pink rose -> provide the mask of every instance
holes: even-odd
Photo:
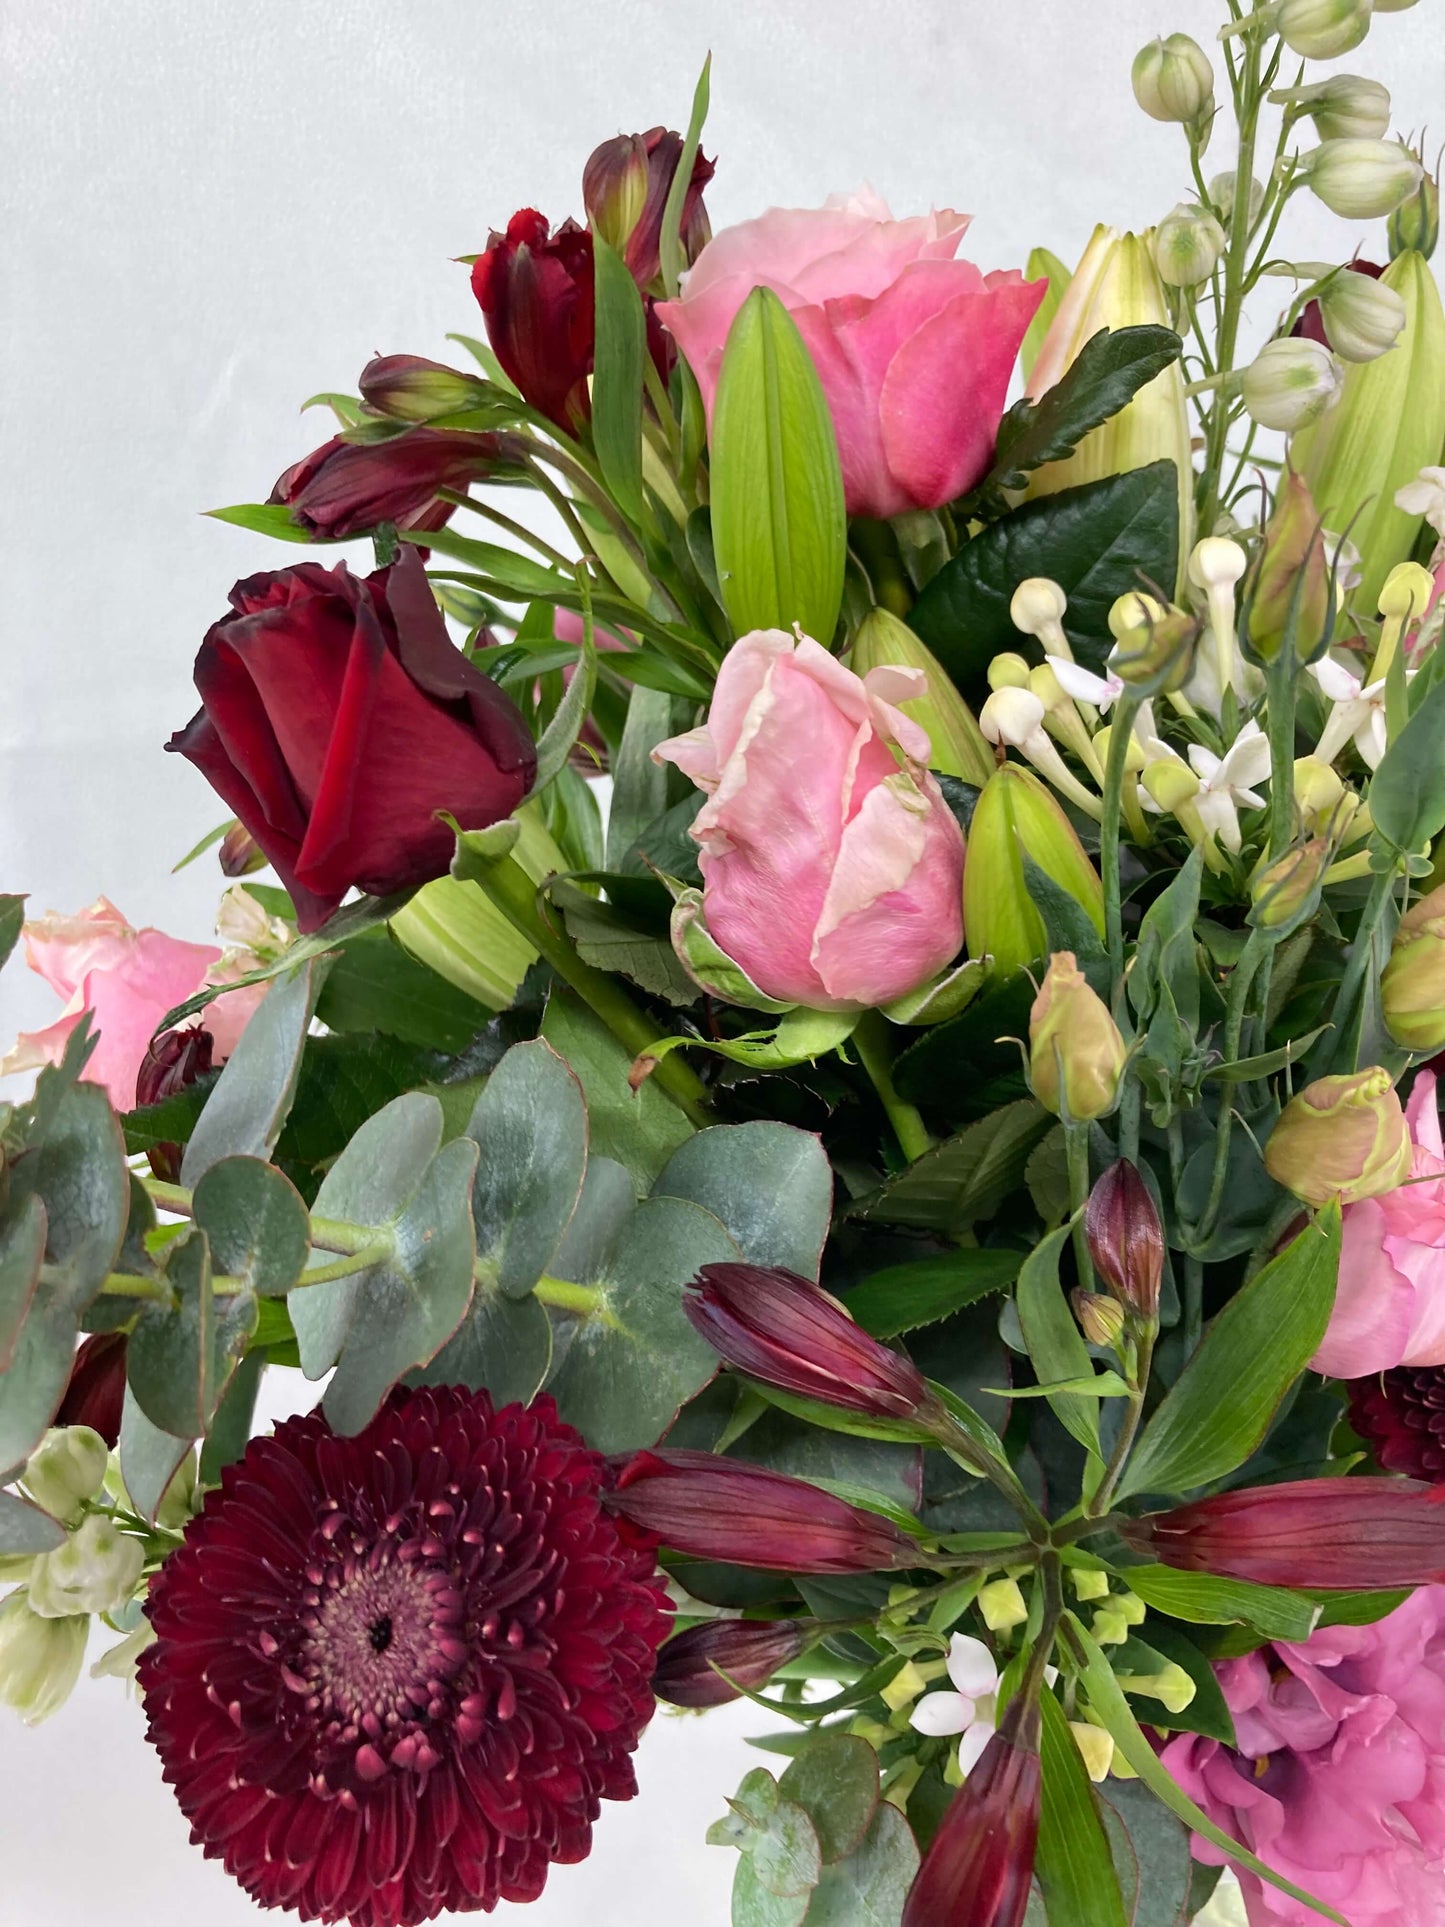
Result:
[[[710,936],[770,998],[822,1010],[884,1004],[917,988],[952,962],[962,943],[963,836],[927,767],[928,735],[894,705],[924,694],[927,679],[917,670],[881,665],[861,679],[811,639],[762,630],[741,638],[723,661],[706,725],[657,746],[654,758],[673,762],[709,794],[690,831],[701,850],[705,916]]]
[[[61,1016],[44,1030],[21,1035],[0,1066],[8,1074],[60,1061],[67,1041],[84,1011],[90,1010],[98,1043],[87,1067],[86,1080],[103,1085],[118,1112],[135,1107],[137,1075],[153,1032],[164,1015],[211,980],[222,981],[223,954],[217,946],[181,942],[153,928],[133,930],[115,906],[103,897],[73,917],[53,913],[24,926],[28,965],[68,1002]],[[217,1063],[230,1053],[265,986],[226,994],[209,1005],[203,1022],[212,1035]]]
[[[1017,270],[984,275],[970,262],[952,259],[970,218],[947,210],[896,222],[880,197],[867,189],[851,197],[834,196],[820,209],[776,209],[717,234],[687,273],[681,297],[656,310],[685,353],[711,414],[727,334],[736,313],[753,287],[769,286],[791,312],[817,368],[837,433],[848,510],[877,518],[948,503],[979,480],[989,464],[1012,370],[1025,331],[1046,292],[1046,282],[1026,283]]]
[[[1405,1112],[1414,1145],[1411,1178],[1395,1189],[1345,1207],[1343,1245],[1335,1303],[1326,1336],[1311,1365],[1331,1377],[1358,1378],[1396,1367],[1445,1365],[1445,1159],[1434,1072],[1418,1073]]]
[[[1356,1927],[1445,1927],[1445,1587],[1428,1585],[1374,1625],[1322,1629],[1303,1644],[1278,1644],[1216,1666],[1219,1681],[1234,1717],[1237,1748],[1195,1735],[1179,1735],[1163,1752],[1164,1765],[1217,1825],[1251,1848],[1271,1868],[1343,1914]],[[1251,1927],[1320,1923],[1324,1917],[1241,1869],[1237,1868]],[[1192,1852],[1206,1864],[1220,1864],[1226,1856],[1196,1834]]]

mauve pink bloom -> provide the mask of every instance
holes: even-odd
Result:
[[[166,1013],[201,988],[223,956],[217,945],[186,943],[152,928],[133,930],[113,904],[103,897],[73,917],[53,913],[24,925],[27,963],[67,1002],[63,1015],[44,1030],[20,1035],[0,1066],[4,1072],[22,1071],[58,1061],[83,1011],[90,1010],[98,1043],[85,1071],[86,1080],[103,1085],[117,1111],[131,1110],[136,1102],[136,1078],[152,1034]],[[218,997],[208,1008],[205,1021],[212,1034],[218,1062],[231,1052],[264,987]]]
[[[1358,1378],[1400,1366],[1427,1366],[1445,1363],[1445,1158],[1433,1071],[1418,1073],[1405,1112],[1415,1147],[1410,1180],[1390,1191],[1345,1207],[1342,1254],[1335,1303],[1326,1335],[1311,1366],[1330,1377]]]
[[[707,245],[685,277],[681,297],[656,309],[689,361],[711,414],[727,333],[746,296],[757,286],[770,287],[791,313],[818,370],[837,434],[848,509],[853,514],[878,517],[942,505],[969,489],[988,469],[1010,377],[1023,336],[1046,291],[1046,282],[1027,283],[1017,270],[984,274],[970,262],[953,259],[970,218],[947,209],[897,222],[879,196],[867,188],[851,196],[834,196],[820,209],[771,209],[760,217],[722,231]]]
[[[1324,1628],[1302,1644],[1279,1644],[1217,1665],[1218,1678],[1235,1719],[1237,1749],[1197,1735],[1180,1735],[1165,1748],[1163,1761],[1178,1782],[1218,1826],[1249,1847],[1271,1868],[1337,1910],[1356,1927],[1445,1927],[1445,1587],[1429,1585],[1372,1626]],[[1316,1926],[1324,1917],[1240,1868],[1239,1873],[1251,1927]],[[1196,1834],[1192,1852],[1206,1864],[1220,1864],[1226,1856]]]
[[[812,640],[773,630],[747,634],[723,660],[706,724],[656,747],[654,759],[673,762],[709,794],[689,832],[701,848],[705,919],[710,935],[768,997],[817,1009],[845,1009],[884,1004],[919,987],[952,961],[962,942],[963,835],[927,768],[929,736],[895,706],[925,693],[926,679],[920,671],[884,665],[859,678]]]

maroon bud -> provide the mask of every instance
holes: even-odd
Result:
[[[671,1704],[692,1709],[710,1708],[740,1698],[739,1688],[757,1690],[782,1666],[798,1656],[817,1635],[816,1622],[805,1618],[769,1622],[732,1619],[708,1621],[677,1634],[661,1647],[652,1684],[655,1696]]]
[[[136,1106],[146,1107],[182,1092],[212,1068],[213,1038],[203,1027],[167,1030],[151,1040],[137,1073]],[[146,1153],[154,1176],[172,1184],[179,1181],[183,1147],[176,1143],[164,1142],[152,1146]]]
[[[117,1331],[88,1336],[77,1350],[66,1390],[53,1424],[59,1427],[85,1425],[98,1433],[112,1450],[118,1444],[126,1379],[126,1335]]]
[[[609,1502],[615,1512],[678,1552],[758,1569],[807,1574],[841,1574],[903,1568],[917,1561],[918,1544],[885,1518],[852,1505],[807,1482],[753,1464],[700,1451],[664,1449],[637,1453],[622,1469]]]
[[[266,866],[268,859],[244,824],[235,821],[222,839],[219,850],[219,862],[223,874],[229,878],[239,878],[253,873]]]
[[[380,442],[349,443],[337,436],[282,474],[268,500],[288,507],[296,524],[322,539],[337,539],[368,532],[385,521],[405,530],[428,531],[443,527],[455,505],[439,499],[440,489],[463,490],[473,482],[492,478],[515,467],[520,443],[510,435],[415,427]]]
[[[1147,1320],[1157,1319],[1164,1254],[1164,1241],[1160,1218],[1151,1193],[1137,1167],[1129,1159],[1119,1158],[1102,1175],[1091,1191],[1085,1214],[1085,1228],[1090,1254],[1096,1271],[1117,1298]]]
[[[583,197],[589,220],[611,247],[620,252],[641,290],[660,293],[660,239],[665,205],[685,146],[681,134],[656,126],[645,133],[615,137],[596,148],[583,169]],[[715,164],[697,152],[680,222],[683,260],[690,266],[712,235],[702,196],[715,171]]]
[[[690,1322],[733,1369],[780,1390],[878,1419],[907,1419],[938,1409],[925,1381],[911,1362],[869,1336],[834,1298],[791,1270],[720,1262],[703,1267],[683,1304]]]
[[[358,387],[365,402],[384,416],[420,424],[484,405],[489,397],[486,385],[476,377],[421,357],[402,354],[374,358],[362,371]]]
[[[522,209],[512,217],[504,234],[492,232],[486,251],[472,264],[472,288],[484,315],[489,341],[507,375],[530,405],[568,432],[575,432],[591,415],[586,378],[592,371],[594,347],[593,257],[591,235],[569,218],[552,234],[544,217],[533,209]]]
[[[1288,1588],[1364,1590],[1445,1583],[1445,1488],[1392,1478],[1321,1478],[1225,1492],[1197,1502],[1121,1524],[1122,1534],[1134,1549],[1171,1567]]]
[[[947,1810],[904,1904],[902,1927],[1020,1927],[1029,1904],[1040,1811],[1039,1713],[1036,1705],[1016,1698]]]

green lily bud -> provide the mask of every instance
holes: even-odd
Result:
[[[1009,763],[996,770],[978,798],[970,829],[963,887],[964,923],[970,957],[990,957],[999,977],[1010,976],[1046,952],[1047,945],[1043,922],[1029,892],[1022,860],[1025,855],[1080,904],[1102,937],[1104,929],[1102,883],[1066,814],[1047,786],[1030,771]]]
[[[1292,439],[1291,460],[1309,487],[1322,519],[1330,529],[1349,529],[1363,559],[1361,578],[1350,599],[1355,608],[1373,616],[1381,587],[1392,569],[1412,555],[1423,519],[1398,507],[1395,492],[1416,480],[1421,470],[1439,462],[1445,443],[1445,311],[1433,276],[1422,254],[1407,252],[1389,263],[1381,282],[1403,298],[1407,323],[1392,352],[1346,368],[1340,399],[1326,415]]]
[[[852,645],[851,668],[862,677],[874,669],[891,664],[922,671],[927,679],[927,693],[896,705],[929,734],[931,747],[929,767],[980,788],[990,780],[996,762],[973,714],[941,664],[912,629],[885,608],[873,608],[860,624]]]
[[[0,1701],[20,1714],[27,1724],[36,1725],[58,1710],[69,1697],[77,1682],[84,1657],[90,1620],[83,1616],[56,1619],[43,1617],[32,1610],[24,1590],[13,1592],[0,1605]]]
[[[1342,139],[1379,139],[1388,133],[1391,121],[1391,99],[1387,88],[1373,79],[1340,73],[1313,85],[1275,90],[1268,96],[1272,104],[1285,105],[1310,117],[1321,140]]]
[[[1214,72],[1206,53],[1190,35],[1175,32],[1166,38],[1158,38],[1142,49],[1133,62],[1131,77],[1135,99],[1144,112],[1158,121],[1187,124],[1199,122],[1212,106],[1214,95]]]
[[[67,1526],[79,1519],[84,1504],[101,1492],[110,1452],[103,1438],[87,1426],[73,1426],[51,1430],[29,1461],[22,1476],[25,1487],[36,1504]]]
[[[1251,418],[1263,427],[1292,432],[1317,419],[1338,398],[1343,374],[1332,352],[1322,344],[1303,337],[1286,337],[1266,343],[1240,376],[1240,393]]]
[[[1389,217],[1387,229],[1391,259],[1412,251],[1429,260],[1434,253],[1439,237],[1439,177],[1425,174],[1414,194],[1404,201]]]
[[[1323,641],[1330,608],[1329,567],[1319,514],[1303,477],[1289,468],[1280,487],[1260,547],[1247,578],[1248,636],[1257,658],[1272,662],[1291,635],[1297,659],[1307,662]]]
[[[1154,232],[1154,258],[1161,279],[1166,285],[1182,288],[1195,287],[1208,279],[1225,250],[1226,238],[1223,227],[1211,212],[1192,203],[1179,203]]]
[[[1302,157],[1302,174],[1312,192],[1334,213],[1348,219],[1365,220],[1389,216],[1416,191],[1425,173],[1419,160],[1401,141],[1342,139],[1326,141]]]
[[[1059,952],[1050,957],[1049,968],[1031,1010],[1029,1027],[1030,1083],[1035,1096],[1048,1111],[1075,1120],[1092,1120],[1113,1110],[1127,1055],[1125,1043],[1106,1005],[1089,986],[1072,952]]]
[[[113,1611],[131,1599],[144,1567],[144,1548],[138,1539],[120,1532],[111,1518],[96,1512],[85,1519],[63,1546],[36,1559],[29,1579],[28,1594],[31,1609],[42,1617],[56,1619]]]
[[[1309,1085],[1286,1105],[1265,1144],[1264,1161],[1271,1178],[1305,1202],[1319,1208],[1336,1197],[1345,1205],[1395,1189],[1411,1174],[1413,1150],[1408,1124],[1387,1070],[1373,1065],[1355,1073],[1325,1077]]]
[[[1394,1041],[1410,1051],[1434,1053],[1445,1047],[1445,886],[1439,886],[1414,905],[1400,921],[1380,985],[1385,1025]]]

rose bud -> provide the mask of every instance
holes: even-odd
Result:
[[[1016,1698],[947,1810],[911,1888],[902,1914],[903,1927],[1020,1927],[1029,1905],[1040,1812],[1039,1712],[1036,1706]]]
[[[281,475],[268,500],[288,507],[296,524],[320,539],[338,539],[368,532],[385,521],[405,530],[428,531],[442,527],[455,506],[438,498],[441,489],[465,490],[470,483],[494,477],[513,467],[519,444],[514,436],[417,427],[377,443],[349,443],[337,436]]]
[[[788,1270],[725,1262],[703,1266],[683,1303],[690,1322],[732,1369],[785,1392],[883,1420],[923,1419],[939,1409],[923,1378],[910,1361],[879,1343],[860,1327],[837,1300],[806,1279]]]
[[[1047,952],[1044,924],[1030,894],[1023,862],[1025,856],[1041,869],[1083,909],[1102,938],[1104,930],[1102,884],[1070,820],[1047,785],[1031,772],[1007,763],[996,770],[980,794],[972,819],[964,877],[964,921],[970,957],[989,958],[998,977],[1011,976]]]
[[[1317,910],[1324,877],[1334,852],[1331,838],[1318,836],[1292,848],[1274,863],[1259,868],[1251,879],[1251,907],[1248,919],[1253,926],[1289,934]]]
[[[797,1657],[817,1635],[816,1622],[800,1618],[770,1622],[733,1619],[708,1621],[674,1635],[660,1648],[651,1687],[657,1698],[677,1706],[701,1710],[739,1699],[739,1688],[758,1690],[782,1666]]]
[[[1393,1040],[1410,1051],[1434,1053],[1445,1047],[1445,884],[1418,901],[1400,921],[1381,981],[1382,1008],[1386,1025]]]
[[[622,1468],[609,1504],[618,1513],[677,1552],[764,1570],[811,1574],[839,1574],[896,1569],[913,1563],[919,1554],[916,1542],[885,1518],[852,1505],[807,1482],[747,1462],[700,1451],[659,1449],[637,1453]]]
[[[135,1100],[137,1107],[148,1106],[180,1093],[213,1068],[213,1034],[201,1027],[165,1031],[151,1039],[137,1074]],[[153,1174],[165,1182],[178,1183],[182,1160],[182,1145],[168,1141],[155,1144],[146,1153]]]
[[[1111,1164],[1091,1189],[1085,1213],[1086,1238],[1095,1270],[1116,1298],[1146,1319],[1157,1318],[1164,1256],[1164,1240],[1160,1218],[1150,1189],[1135,1164],[1124,1157]]]
[[[361,372],[358,385],[363,401],[384,416],[420,424],[485,405],[488,399],[488,386],[478,378],[422,357],[402,354],[374,357]]]
[[[1120,1530],[1134,1549],[1171,1567],[1288,1588],[1361,1590],[1445,1583],[1445,1489],[1409,1480],[1373,1477],[1312,1479],[1224,1492],[1195,1503],[1121,1523]]]
[[[94,1333],[83,1340],[76,1353],[69,1381],[55,1420],[56,1428],[90,1428],[112,1451],[118,1443],[125,1388],[127,1339],[123,1332]]]
[[[1286,1105],[1264,1146],[1264,1162],[1270,1177],[1307,1203],[1318,1208],[1337,1197],[1344,1206],[1397,1189],[1411,1173],[1413,1152],[1409,1126],[1387,1070],[1373,1065],[1359,1072],[1327,1076],[1309,1085]]]
[[[1103,1116],[1114,1107],[1127,1055],[1126,1045],[1107,1007],[1089,985],[1072,952],[1053,953],[1044,981],[1029,1013],[1030,1083],[1037,1100],[1053,1113],[1079,1122]]]
[[[881,1006],[917,990],[953,962],[962,942],[963,835],[928,768],[929,738],[897,705],[926,693],[921,673],[891,665],[857,677],[815,641],[774,630],[753,632],[735,643],[722,662],[708,719],[702,726],[656,746],[653,760],[674,763],[708,794],[688,833],[699,846],[706,931],[714,943],[767,998],[820,1010]]]
[[[591,416],[587,379],[592,371],[595,329],[592,242],[590,234],[569,218],[552,234],[543,215],[525,208],[513,216],[504,234],[493,231],[486,250],[472,265],[471,286],[485,319],[488,338],[500,363],[527,403],[571,434]]]
[[[396,562],[364,579],[309,563],[244,580],[231,591],[232,612],[209,630],[196,660],[195,679],[204,707],[166,746],[193,761],[260,844],[293,898],[303,934],[319,927],[353,887],[382,896],[447,874],[455,840],[436,812],[449,811],[464,828],[481,829],[512,814],[536,775],[536,747],[519,711],[498,684],[478,671],[452,644],[418,554],[407,544]]]
[[[614,137],[594,150],[583,170],[583,200],[591,225],[613,249],[621,254],[638,287],[660,294],[660,239],[664,209],[684,145],[681,134],[656,126],[642,134]],[[715,163],[697,151],[682,211],[680,238],[685,266],[690,266],[712,236],[702,196],[715,171]]]
[[[266,856],[244,825],[237,821],[232,824],[221,841],[218,854],[222,873],[229,878],[241,878],[266,867]]]

